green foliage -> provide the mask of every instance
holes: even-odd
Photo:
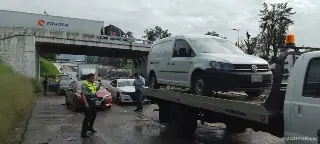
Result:
[[[145,34],[146,35],[142,37],[145,38],[150,41],[154,42],[155,41],[166,37],[170,37],[171,35],[172,34],[168,32],[168,28],[167,30],[163,30],[160,26],[155,26],[155,28],[146,29],[144,32]]]
[[[53,65],[53,63],[41,57],[40,58],[40,76],[43,77],[53,78],[54,79],[59,72],[57,68],[55,68],[57,67]]]
[[[128,38],[133,39],[134,37],[132,32],[130,31],[129,31],[125,33],[125,38]]]
[[[86,56],[85,59],[85,63],[90,64],[95,64],[97,62],[98,58],[97,56]]]
[[[13,126],[18,119],[23,115],[26,109],[28,109],[35,99],[35,85],[37,85],[37,81],[35,80],[30,81],[30,79],[23,76],[14,72],[14,71],[11,67],[0,62],[0,87],[1,87],[0,91],[1,95],[0,100],[0,143],[7,143],[10,131],[12,130]]]
[[[208,35],[220,37],[226,39],[228,38],[225,37],[219,36],[221,35],[214,31],[210,31],[212,32],[208,32],[204,35]]]
[[[260,37],[260,43],[264,44],[260,48],[261,52],[260,56],[264,58],[270,58],[271,54],[275,57],[279,54],[280,50],[278,50],[284,46],[284,44],[285,36],[288,30],[289,26],[293,25],[294,23],[293,19],[292,21],[292,17],[295,13],[294,11],[293,13],[293,8],[288,6],[288,3],[276,3],[268,5],[269,4],[264,3],[263,8],[260,12],[260,27],[262,31],[261,30]]]
[[[39,80],[32,78],[28,80],[31,82],[31,83],[33,87],[34,92],[37,93],[38,93],[42,91],[42,87],[39,81]]]
[[[239,46],[244,52],[250,55],[257,55],[258,53],[257,54],[258,48],[257,50],[258,41],[259,41],[258,37],[250,37],[252,36],[248,33],[250,32],[246,32],[246,39],[243,40]]]
[[[50,53],[45,53],[41,52],[40,54],[40,58],[41,57],[47,60],[52,61],[56,61],[57,59],[58,54]]]

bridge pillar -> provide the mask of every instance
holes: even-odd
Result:
[[[35,47],[35,36],[14,36],[12,37],[8,37],[0,40],[0,56],[3,62],[11,66],[15,71],[20,73],[26,76],[34,78],[38,78],[38,66],[39,66],[36,61],[37,61],[37,53],[38,53]]]

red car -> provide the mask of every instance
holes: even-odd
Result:
[[[74,111],[78,111],[80,107],[81,108],[84,108],[84,104],[82,99],[81,98],[81,86],[83,83],[83,81],[75,81],[71,83],[66,91],[65,99],[67,107],[72,107],[73,112]],[[96,102],[96,106],[99,108],[106,109],[110,109],[112,105],[112,99],[111,94],[106,88],[102,86],[96,93],[98,98]]]

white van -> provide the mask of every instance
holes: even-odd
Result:
[[[272,72],[270,71],[268,62],[258,57],[245,54],[243,51],[227,40],[222,38],[204,35],[179,35],[159,40],[152,45],[152,49],[149,54],[147,67],[149,76],[150,87],[157,89],[162,85],[167,85],[191,88],[195,94],[202,95],[211,95],[213,91],[245,91],[250,96],[260,96],[264,90],[270,88],[272,77]]]

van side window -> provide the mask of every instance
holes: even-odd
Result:
[[[173,53],[173,57],[190,57],[190,53],[191,48],[189,44],[184,40],[181,39],[177,39],[175,43],[175,45]],[[189,54],[189,56],[183,55],[180,53],[179,52],[181,48],[186,48],[186,53]]]
[[[111,83],[111,84],[113,87],[117,87],[117,80],[113,80]]]
[[[320,58],[314,58],[316,59],[312,59],[309,63],[305,77],[305,80],[303,90],[303,96],[308,97],[320,98],[320,63]]]

